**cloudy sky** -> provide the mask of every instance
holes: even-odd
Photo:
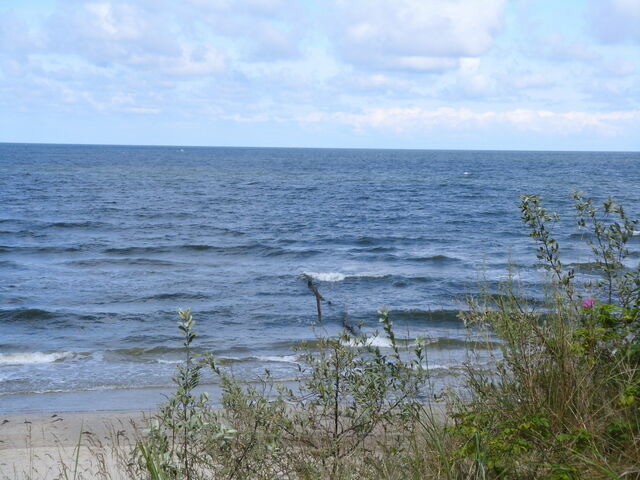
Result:
[[[28,142],[326,147],[601,150],[640,150],[640,0],[54,0],[1,0],[0,5],[0,142]]]

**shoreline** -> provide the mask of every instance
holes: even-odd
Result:
[[[58,392],[28,393],[7,393],[0,396],[0,416],[31,415],[61,413],[85,413],[141,411],[153,411],[174,391],[174,387],[154,387],[148,388],[101,389]]]

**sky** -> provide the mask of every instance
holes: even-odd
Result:
[[[66,0],[0,0],[0,142],[303,147],[545,150],[640,150],[640,0]]]

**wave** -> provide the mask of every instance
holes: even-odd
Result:
[[[18,321],[23,320],[44,320],[56,318],[59,314],[50,311],[34,308],[18,308],[20,309],[4,310],[0,310],[0,320],[14,320]]]
[[[184,362],[184,349],[179,347],[173,347],[158,346],[147,348],[138,347],[128,348],[122,348],[97,352],[96,355],[108,362],[123,363],[148,364],[152,363],[163,364],[176,365]],[[197,348],[192,349],[196,354],[205,353],[205,349]]]
[[[178,360],[174,359],[172,360],[166,359],[158,359],[154,360],[158,363],[163,364],[178,364],[183,363],[183,360]]]
[[[523,308],[540,307],[544,307],[548,305],[548,301],[542,296],[534,297],[536,296],[528,296],[499,293],[487,293],[487,300],[492,304],[511,304],[516,300]]]
[[[368,347],[391,348],[392,346],[391,342],[388,338],[379,336],[374,336],[367,338],[364,342],[356,339],[352,339],[347,342],[341,342],[345,345],[355,347]]]
[[[114,353],[121,357],[129,357],[129,361],[135,361],[145,363],[155,363],[169,365],[176,365],[184,362],[184,348],[170,347],[155,347],[147,349],[138,348],[128,349],[121,349],[109,351],[107,353]],[[217,365],[227,365],[240,363],[255,362],[294,363],[299,363],[299,355],[269,355],[255,356],[251,355],[245,356],[212,355]],[[200,349],[194,349],[195,353],[205,353],[205,351]],[[290,347],[293,345],[289,344],[286,346]]]
[[[453,349],[488,350],[494,350],[500,347],[502,343],[491,340],[469,340],[444,337],[430,339],[430,338],[425,339],[425,344],[427,351],[430,349],[436,349],[449,350]]]
[[[139,246],[108,248],[102,251],[104,254],[113,255],[133,255],[160,254],[184,252],[206,252],[217,253],[227,255],[244,255],[283,256],[305,257],[315,255],[322,252],[319,250],[311,249],[295,250],[256,243],[255,244],[245,245],[219,246],[204,244],[191,244],[167,246]]]
[[[39,233],[29,230],[16,230],[12,231],[4,230],[0,231],[0,235],[29,238],[30,241],[37,238],[45,238],[48,236],[45,234]]]
[[[367,246],[363,247],[355,247],[348,250],[353,253],[359,254],[364,253],[384,253],[393,252],[398,250],[398,248],[393,246]]]
[[[414,262],[430,262],[439,264],[444,263],[461,262],[462,260],[458,258],[454,257],[450,257],[445,255],[439,254],[440,255],[424,256],[408,257],[404,258],[400,257],[396,258],[399,260],[404,260]]]
[[[418,276],[414,276],[410,277],[399,277],[393,281],[392,285],[396,287],[407,287],[411,283],[425,283],[429,282],[434,281],[434,277]]]
[[[347,275],[339,272],[303,272],[302,275],[304,277],[309,277],[314,280],[324,282],[340,282],[346,279]]]
[[[163,293],[152,295],[147,297],[143,297],[132,300],[135,302],[141,301],[143,302],[157,300],[204,300],[212,298],[209,294],[201,293],[175,292],[176,293],[171,293]]]
[[[592,262],[578,262],[567,264],[567,267],[574,269],[575,272],[594,275],[604,275],[604,264],[594,261]],[[627,256],[629,258],[635,258],[640,256],[640,252],[634,251],[630,251]],[[631,267],[631,265],[627,265],[627,267]]]
[[[459,367],[459,364],[451,363],[453,364],[435,364],[428,363],[421,365],[412,365],[413,370],[421,370],[430,371],[441,370],[448,371],[456,367]]]
[[[340,282],[346,279],[379,279],[391,277],[391,274],[383,273],[374,273],[352,274],[347,274],[339,272],[303,272],[301,277],[309,278],[321,282]]]
[[[305,258],[317,255],[323,253],[323,251],[318,249],[309,249],[295,250],[279,248],[271,247],[267,247],[268,251],[263,255],[270,257],[289,256],[297,258]]]
[[[65,262],[66,265],[69,265],[83,267],[96,267],[104,265],[119,265],[142,266],[175,266],[180,263],[167,260],[148,258],[96,258],[94,259],[90,259],[76,260]]]
[[[434,349],[441,350],[494,350],[500,347],[500,343],[496,341],[486,340],[487,341],[475,340],[469,340],[446,337],[441,337],[437,338],[422,338],[427,352]],[[356,339],[352,339],[347,342],[343,342],[344,345],[362,347],[367,347],[392,348],[391,340],[384,336],[373,336],[368,338],[364,344]],[[416,346],[418,338],[396,338],[396,344],[400,349],[412,348]]]
[[[10,261],[6,260],[0,260],[0,267],[7,268],[11,268],[13,269],[20,268],[20,265]]]
[[[404,254],[397,254],[381,252],[365,251],[359,249],[355,250],[352,249],[349,253],[354,258],[360,259],[393,262],[405,262],[423,264],[429,263],[436,265],[443,265],[464,262],[460,258],[444,255],[445,254],[427,255],[423,256],[419,255],[415,256]]]
[[[55,388],[31,390],[24,390],[0,392],[0,397],[4,396],[34,394],[44,394],[67,393],[89,392],[102,391],[133,390],[141,390],[164,389],[171,388],[172,384],[169,382],[163,384],[159,383],[157,384],[141,385],[115,384],[81,387]],[[211,383],[203,382],[200,385],[211,385]]]
[[[280,363],[292,363],[296,364],[300,363],[300,359],[298,355],[274,355],[252,356],[241,357],[227,356],[214,356],[214,360],[217,365],[227,365],[243,363],[259,362]],[[156,359],[156,363],[167,364],[180,364],[185,360],[175,359]]]
[[[298,355],[290,355],[272,356],[266,355],[268,356],[258,356],[254,358],[258,360],[264,362],[288,363],[298,363],[299,359]]]
[[[580,273],[602,273],[602,266],[596,262],[574,262],[576,263],[571,263],[566,266],[571,268]]]
[[[420,236],[402,236],[398,235],[376,236],[369,235],[349,236],[324,235],[315,239],[315,242],[330,245],[346,245],[355,248],[360,248],[364,249],[369,248],[392,249],[397,248],[392,245],[413,245],[430,241],[430,239]]]
[[[66,352],[53,352],[49,353],[37,352],[13,353],[0,354],[0,365],[16,365],[37,364],[58,362],[74,358],[78,356],[78,353],[65,351]]]
[[[105,352],[122,356],[128,356],[137,357],[152,354],[158,355],[159,354],[184,354],[184,348],[180,347],[160,346],[155,346],[147,348],[141,347],[123,348],[108,350]],[[194,347],[193,351],[197,353],[202,350]]]
[[[110,255],[126,255],[145,254],[168,253],[174,252],[182,249],[191,250],[204,250],[211,247],[196,245],[184,245],[182,246],[157,246],[115,247],[104,249],[102,253]]]
[[[453,322],[462,324],[462,320],[459,319],[460,310],[456,309],[441,309],[433,310],[411,309],[405,309],[401,310],[389,310],[389,318],[394,321],[400,320],[403,321],[422,321]]]
[[[78,246],[42,246],[38,247],[28,246],[22,246],[0,245],[0,253],[64,253],[77,252],[82,250],[82,248]]]
[[[62,229],[67,228],[71,229],[76,228],[88,228],[111,227],[111,225],[106,223],[91,220],[77,221],[46,221],[26,219],[0,219],[0,224],[5,223],[11,223],[24,226],[30,229],[60,228]]]
[[[70,221],[66,221],[54,222],[44,225],[45,228],[67,228],[71,229],[76,228],[99,228],[110,225],[102,222],[91,221],[87,221],[75,221],[77,222]]]

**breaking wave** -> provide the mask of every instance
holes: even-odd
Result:
[[[11,353],[0,354],[0,365],[15,365],[38,364],[58,362],[74,358],[80,355],[75,352],[66,352],[53,352],[49,353],[37,352]]]

